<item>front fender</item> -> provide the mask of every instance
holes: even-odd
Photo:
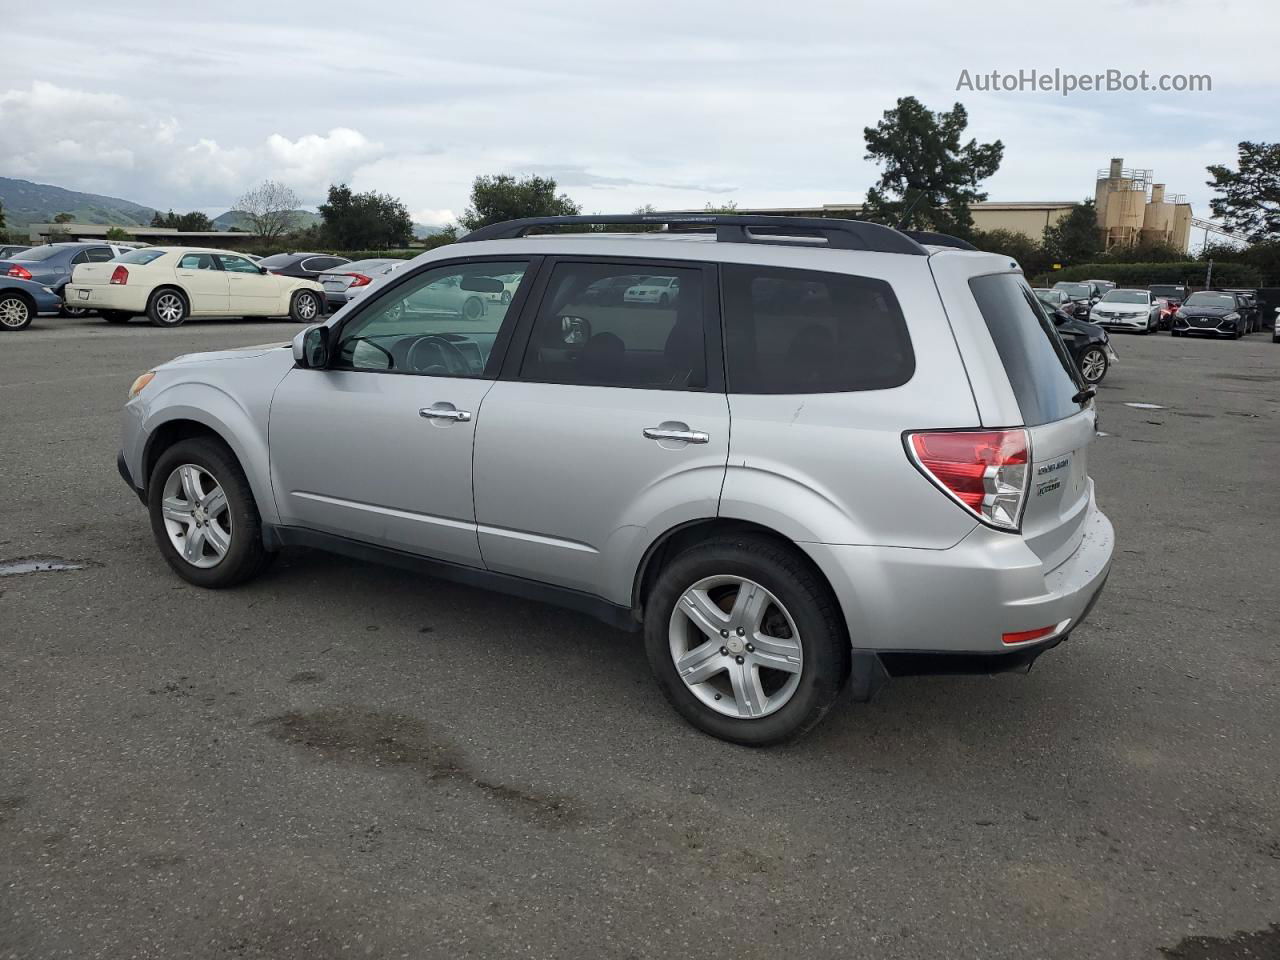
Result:
[[[259,410],[251,410],[225,389],[213,383],[186,381],[163,386],[140,409],[131,404],[126,407],[126,433],[131,420],[137,426],[133,443],[126,442],[125,459],[134,477],[146,483],[145,465],[150,458],[152,442],[162,426],[177,421],[189,421],[203,425],[218,435],[232,450],[246,475],[263,521],[274,524],[278,518],[269,478],[267,434],[267,404]]]

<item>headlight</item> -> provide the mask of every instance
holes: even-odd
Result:
[[[1186,319],[1186,314],[1182,309],[1178,309],[1174,314],[1175,318],[1182,319]]]
[[[1224,316],[1223,320],[1234,321],[1240,319],[1240,313],[1233,312]]]
[[[148,371],[135,379],[130,388],[128,394],[128,399],[132,400],[155,378],[155,371]]]

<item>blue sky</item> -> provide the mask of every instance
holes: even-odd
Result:
[[[216,7],[134,1],[123,7],[59,8],[42,16],[5,18],[6,65],[0,77],[0,174],[121,196],[154,206],[222,212],[247,187],[266,176],[286,182],[312,207],[333,180],[399,195],[419,221],[444,223],[465,208],[470,180],[482,172],[549,172],[586,211],[628,211],[646,202],[670,210],[733,200],[745,207],[859,201],[877,173],[864,158],[862,131],[900,96],[913,94],[937,110],[964,101],[973,137],[1006,143],[1004,164],[986,186],[992,200],[1076,200],[1092,194],[1095,172],[1113,156],[1148,169],[1207,217],[1206,163],[1233,163],[1238,140],[1280,140],[1277,59],[1264,55],[1280,41],[1280,6],[1248,0],[1208,6],[1183,2],[1073,3],[1038,9],[1024,3],[875,3],[653,2],[646,5],[573,2],[369,5],[309,3],[305,19],[292,8],[225,2]],[[960,72],[1031,69],[1210,74],[1214,89],[1200,93],[1108,93],[956,92]]]

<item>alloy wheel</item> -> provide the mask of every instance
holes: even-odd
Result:
[[[803,645],[794,619],[774,594],[754,581],[731,575],[707,577],[690,586],[678,599],[669,622],[669,649],[678,676],[701,702],[720,714],[741,719],[756,719],[773,714],[791,700],[799,686],[803,662]]]
[[[19,297],[14,296],[0,300],[0,325],[12,329],[20,329],[26,325],[30,318],[30,310],[26,302]]]
[[[157,316],[166,324],[177,323],[182,319],[184,307],[181,299],[176,293],[164,293],[157,299],[155,307]]]
[[[1081,372],[1086,382],[1093,384],[1101,380],[1106,370],[1106,357],[1100,349],[1094,348],[1087,351],[1081,359]]]
[[[213,475],[204,467],[188,463],[175,467],[164,483],[161,508],[164,525],[174,548],[185,561],[195,567],[205,569],[213,567],[222,561],[231,546],[233,531],[229,505],[224,491]]]
[[[317,299],[312,295],[308,293],[303,293],[298,296],[296,306],[297,314],[302,320],[307,321],[314,319],[318,312],[318,306]]]

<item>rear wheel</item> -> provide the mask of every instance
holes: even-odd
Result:
[[[233,453],[220,441],[207,438],[194,438],[176,443],[160,456],[151,474],[148,486],[148,504],[153,534],[161,553],[176,573],[193,584],[209,588],[229,587],[257,576],[274,557],[264,547],[259,513],[247,480]]]
[[[322,310],[319,297],[314,291],[304,290],[295,293],[292,298],[290,306],[290,316],[294,321],[302,323],[312,323],[320,317]]]
[[[188,306],[184,297],[178,291],[171,288],[163,288],[154,292],[149,299],[147,310],[147,314],[153,325],[164,327],[175,327],[181,325],[188,316]]]
[[[23,294],[15,292],[7,292],[0,295],[0,330],[11,331],[16,331],[24,329],[30,325],[36,313],[35,304]]]
[[[113,324],[120,324],[127,323],[130,319],[132,315],[125,311],[100,311],[101,315],[106,322]]]
[[[64,303],[60,308],[60,314],[65,317],[78,318],[86,316],[90,312],[89,308],[69,306]]]
[[[829,588],[796,553],[771,540],[750,536],[717,538],[681,553],[664,567],[645,603],[645,640],[648,657],[661,691],[680,714],[697,729],[722,739],[749,746],[767,746],[794,738],[814,726],[832,705],[849,674],[850,644]]]

